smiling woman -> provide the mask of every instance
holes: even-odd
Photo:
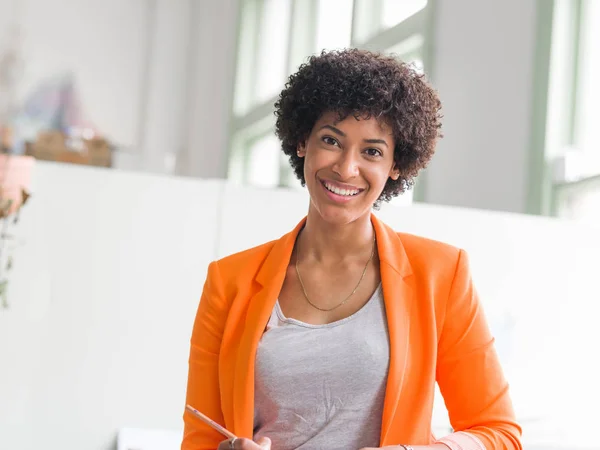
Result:
[[[306,183],[303,156],[297,154],[298,146],[305,143],[318,121],[328,114],[330,125],[351,116],[357,119],[367,120],[373,118],[381,127],[377,132],[379,140],[383,140],[393,150],[390,155],[400,175],[386,181],[379,200],[388,201],[413,186],[415,177],[421,169],[425,167],[433,155],[441,124],[440,101],[435,91],[412,65],[403,63],[392,57],[359,50],[337,51],[311,57],[308,63],[301,66],[297,73],[292,75],[276,104],[276,133],[281,140],[283,149],[302,184]]]
[[[435,91],[413,67],[383,55],[357,50],[325,52],[308,60],[289,80],[276,103],[276,133],[296,175],[310,194],[308,213],[291,232],[277,240],[211,263],[191,336],[187,403],[228,429],[237,437],[227,440],[193,415],[184,413],[185,429],[182,450],[273,449],[361,449],[385,447],[403,449],[519,450],[521,430],[514,417],[508,390],[479,299],[470,276],[468,261],[464,251],[439,242],[391,230],[372,213],[373,207],[405,191],[432,157],[440,131],[440,101]],[[438,440],[432,436],[431,423],[436,381],[442,392],[455,432]]]
[[[302,182],[307,185],[312,198],[311,207],[316,209],[321,216],[332,222],[350,223],[364,215],[378,200],[388,180],[395,181],[400,177],[400,171],[394,159],[394,139],[392,130],[385,122],[381,122],[374,118],[357,118],[351,115],[340,121],[337,113],[327,112],[318,120],[306,141],[298,145],[297,156],[304,160]]]

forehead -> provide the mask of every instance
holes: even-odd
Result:
[[[341,119],[339,113],[330,111],[323,114],[316,122],[314,129],[317,130],[326,125],[334,126],[342,131],[362,133],[375,134],[380,137],[386,136],[392,139],[393,131],[386,120],[382,118],[368,117],[365,115],[357,115],[351,114]]]

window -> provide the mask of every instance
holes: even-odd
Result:
[[[548,103],[548,114],[546,126],[546,158],[550,167],[551,201],[550,213],[561,217],[581,221],[600,222],[600,139],[595,129],[597,123],[595,110],[600,100],[600,88],[596,81],[600,76],[600,48],[597,44],[600,40],[600,3],[593,0],[556,0],[554,10]]]
[[[595,224],[600,224],[600,178],[594,182],[591,179],[588,186],[573,183],[566,186],[561,186],[557,193],[556,208],[559,214],[562,218]]]
[[[318,4],[317,15],[316,44],[314,52],[319,53],[324,49],[329,50],[347,48],[351,43],[353,0],[319,0]]]
[[[256,186],[273,187],[278,186],[280,181],[280,148],[279,141],[274,134],[269,133],[255,140],[249,145],[246,177],[246,182]]]
[[[355,0],[355,16],[361,19],[354,21],[354,42],[358,44],[364,44],[369,41],[389,38],[393,41],[398,33],[405,33],[412,34],[423,30],[430,25],[424,23],[426,18],[427,0]]]
[[[404,0],[400,1],[396,0],[383,0],[382,5],[381,25],[383,29],[390,28],[402,22],[427,6],[427,0]]]
[[[245,113],[257,105],[269,99],[276,94],[277,89],[285,80],[288,48],[288,30],[290,26],[292,0],[247,0],[243,2],[240,24],[240,38],[238,44],[238,62],[237,66],[234,105],[234,113],[240,115]]]
[[[235,181],[263,186],[300,186],[273,132],[273,105],[288,76],[309,56],[327,50],[356,47],[393,54],[405,61],[414,63],[418,71],[423,71],[427,66],[427,55],[424,51],[429,28],[427,0],[242,0],[238,46],[235,87],[231,126],[232,142],[229,154],[229,177]],[[412,190],[400,197],[392,203],[405,204],[412,202]]]
[[[397,56],[403,61],[412,64],[419,73],[424,73],[423,49],[424,40],[422,35],[417,34],[404,41],[397,44],[387,49],[386,52]]]
[[[283,83],[286,75],[286,64],[288,35],[287,31],[290,27],[291,11],[291,0],[265,0],[263,4],[263,15],[258,32],[258,41],[256,71],[256,101],[260,103],[265,101],[276,95],[278,90]]]
[[[587,0],[582,4],[581,21],[578,75],[575,112],[575,124],[574,137],[576,146],[592,157],[600,154],[600,138],[597,131],[598,121],[597,108],[600,101],[600,61],[600,2]]]

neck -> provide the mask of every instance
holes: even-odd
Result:
[[[298,238],[297,245],[303,259],[310,258],[322,263],[337,263],[358,256],[362,257],[365,253],[369,253],[373,250],[374,231],[369,213],[352,222],[345,224],[332,224],[327,222],[315,211],[310,208],[306,223]]]

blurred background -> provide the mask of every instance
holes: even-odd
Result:
[[[518,415],[525,427],[525,449],[600,449],[595,431],[600,417],[598,329],[600,256],[600,144],[597,103],[600,98],[600,47],[600,0],[0,0],[0,221],[0,449],[171,449],[180,436],[189,336],[207,265],[211,260],[276,237],[293,227],[306,211],[307,195],[294,177],[273,130],[273,105],[287,78],[309,56],[325,49],[356,47],[389,53],[424,72],[442,97],[444,136],[429,167],[418,177],[416,187],[382,209],[381,216],[398,229],[446,241],[467,249],[513,390]],[[432,426],[441,435],[450,429],[441,401]]]
[[[28,141],[42,159],[76,159],[72,148],[51,150],[41,142],[50,129],[71,138],[98,136],[106,140],[111,152],[99,148],[96,163],[122,169],[207,178],[226,178],[241,183],[264,186],[298,186],[273,136],[273,105],[286,79],[311,53],[350,46],[392,53],[424,71],[440,93],[445,110],[444,137],[430,168],[420,177],[418,188],[401,200],[557,216],[594,221],[600,212],[599,183],[600,166],[594,109],[600,95],[596,80],[600,75],[599,5],[593,0],[494,1],[360,0],[232,0],[212,1],[108,0],[103,2],[64,0],[1,0],[0,5],[0,116],[4,146],[23,154]]]

